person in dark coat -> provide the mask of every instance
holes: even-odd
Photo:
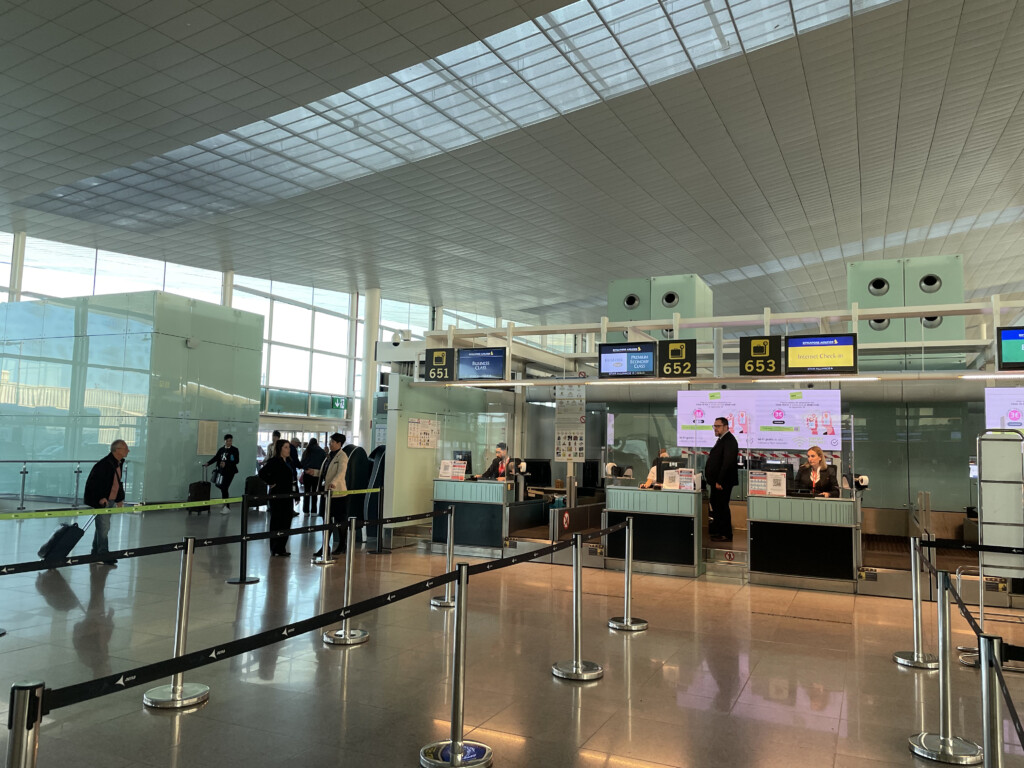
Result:
[[[317,500],[315,495],[319,484],[319,472],[327,456],[326,452],[320,447],[316,438],[310,438],[306,448],[302,455],[301,464],[302,473],[301,478],[303,490],[303,513],[317,515]]]
[[[705,478],[709,488],[710,521],[709,526],[709,534],[712,541],[723,542],[732,541],[733,531],[731,521],[730,499],[732,490],[738,483],[738,442],[729,430],[728,418],[718,416],[714,423],[714,430],[717,440],[708,457],[705,467]]]
[[[291,450],[291,444],[284,439],[276,441],[274,456],[266,461],[257,474],[268,485],[270,495],[291,494],[294,472],[288,461]],[[293,499],[287,498],[273,498],[269,500],[269,510],[270,514],[269,527],[271,531],[280,531],[289,529],[293,512]],[[288,536],[277,536],[269,539],[271,556],[287,557],[291,554],[286,549]]]
[[[813,445],[808,451],[807,455],[808,461],[799,468],[794,485],[798,488],[809,489],[814,496],[830,497],[840,497],[840,489],[834,468],[826,464],[822,448]]]
[[[115,506],[123,506],[125,492],[122,480],[124,460],[130,451],[125,440],[118,439],[111,444],[110,453],[94,465],[87,479],[83,495],[83,502],[88,506],[95,509],[104,509]],[[96,515],[92,551],[92,555],[102,555],[108,553],[108,534],[110,526],[110,513]],[[105,565],[116,566],[117,559],[103,560]]]
[[[221,491],[223,500],[229,498],[229,488],[234,477],[237,473],[240,457],[238,448],[233,446],[233,434],[224,434],[224,444],[210,461],[206,462],[206,466],[217,464],[217,480],[215,484]],[[228,514],[230,510],[229,504],[224,503],[220,514]]]

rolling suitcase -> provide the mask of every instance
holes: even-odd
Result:
[[[254,475],[246,478],[244,488],[244,495],[251,498],[260,497],[265,497],[269,491],[265,482],[259,477]],[[268,503],[265,500],[261,503],[250,500],[250,509],[255,509]]]
[[[191,483],[188,489],[188,495],[187,499],[189,502],[198,501],[209,501],[211,497],[211,484],[206,478],[207,472],[206,465],[203,463],[203,480]],[[205,510],[209,515],[210,511],[210,505],[186,508],[189,515],[194,511],[198,514]]]
[[[81,539],[88,528],[95,518],[93,516],[83,529],[76,523],[62,523],[49,539],[38,551],[38,557],[48,564],[60,562],[68,558],[69,554]]]

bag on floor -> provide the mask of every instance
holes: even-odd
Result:
[[[73,549],[82,538],[86,530],[95,518],[93,516],[83,529],[76,523],[62,523],[38,551],[37,556],[46,563],[56,563],[67,559]]]

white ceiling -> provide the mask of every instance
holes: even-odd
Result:
[[[588,320],[601,315],[608,279],[697,272],[714,287],[716,314],[845,306],[845,271],[852,260],[963,253],[969,298],[1024,290],[1017,254],[1024,225],[1024,14],[1013,0],[664,0],[595,0],[567,5],[557,0],[327,2],[228,0],[48,0],[44,3],[0,3],[0,229],[27,230],[32,236],[345,291],[381,286],[383,296],[541,321]],[[541,68],[532,63],[542,49],[504,54],[525,29],[554,53]],[[400,84],[405,100],[379,106]],[[414,77],[445,79],[417,90]],[[467,61],[492,61],[488,76]]]

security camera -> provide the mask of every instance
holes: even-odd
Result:
[[[400,346],[403,341],[410,341],[412,337],[411,331],[407,329],[393,332],[391,338],[391,342],[393,346]]]

